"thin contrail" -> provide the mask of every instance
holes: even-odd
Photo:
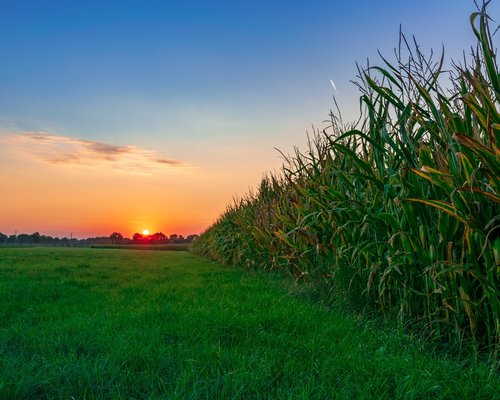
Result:
[[[332,79],[330,79],[330,82],[335,92],[339,92],[338,91],[335,84],[334,83]]]

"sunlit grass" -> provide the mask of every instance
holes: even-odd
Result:
[[[396,330],[383,329],[348,314],[322,307],[309,301],[306,289],[283,281],[274,276],[227,268],[185,252],[137,251],[131,250],[34,248],[30,249],[0,249],[0,399],[10,399],[371,399],[375,398],[492,399],[500,388],[498,376],[485,365],[473,362],[466,365],[450,357],[443,358],[421,350],[421,344],[406,337]]]

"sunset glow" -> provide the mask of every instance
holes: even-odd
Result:
[[[463,49],[476,40],[464,21],[472,10],[471,2],[443,1],[394,2],[391,14],[376,2],[261,2],[133,2],[82,2],[75,8],[72,2],[41,2],[31,0],[10,3],[2,12],[0,51],[2,62],[0,73],[0,175],[1,181],[0,232],[9,235],[38,232],[61,237],[107,236],[116,231],[128,237],[144,231],[186,235],[200,233],[214,222],[232,200],[242,196],[260,183],[263,173],[279,169],[284,161],[278,149],[289,155],[295,146],[305,142],[306,131],[322,128],[333,105],[332,93],[338,98],[345,123],[358,119],[359,91],[351,82],[356,76],[355,62],[378,57],[377,50],[390,57],[397,42],[400,24],[408,35],[415,34],[424,51],[446,44],[447,58],[460,59]],[[490,8],[491,15],[500,15],[500,1]],[[357,24],[350,23],[350,15],[357,15]]]

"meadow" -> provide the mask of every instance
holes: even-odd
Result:
[[[495,369],[483,363],[455,358],[425,349],[422,342],[405,335],[400,329],[344,312],[341,308],[328,308],[315,300],[314,294],[303,285],[283,277],[251,270],[229,268],[187,252],[75,248],[1,248],[0,253],[0,399],[18,400],[23,399],[366,399],[381,398],[404,399],[494,399],[500,391],[500,379]]]

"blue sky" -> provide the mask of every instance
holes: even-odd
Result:
[[[357,92],[349,82],[355,75],[354,63],[369,57],[375,62],[377,48],[389,55],[396,44],[399,23],[408,34],[414,33],[425,48],[446,43],[447,52],[455,56],[472,37],[466,20],[474,4],[470,1],[311,1],[213,1],[126,1],[39,1],[5,2],[0,19],[0,51],[2,62],[0,73],[0,113],[3,123],[22,130],[50,130],[78,136],[105,137],[114,140],[136,140],[137,136],[174,135],[203,136],[208,134],[224,136],[224,128],[234,133],[235,126],[211,126],[211,116],[235,122],[245,135],[253,128],[265,128],[259,122],[269,121],[271,131],[284,120],[302,121],[301,131],[325,117],[331,105],[329,79],[334,79],[348,109]],[[239,121],[251,123],[247,130],[239,125]],[[197,119],[207,122],[198,126]],[[305,118],[296,118],[302,112]]]
[[[474,42],[468,19],[475,5],[469,0],[373,1],[132,1],[0,1],[0,135],[28,132],[45,132],[65,138],[103,143],[114,146],[135,146],[145,152],[157,151],[159,157],[180,161],[205,174],[204,179],[223,193],[208,220],[221,210],[233,195],[243,194],[249,187],[257,184],[264,171],[279,167],[281,160],[274,147],[288,151],[305,143],[305,133],[313,125],[321,127],[332,105],[332,78],[338,90],[337,96],[346,119],[355,119],[358,93],[350,81],[356,76],[355,61],[378,63],[377,50],[390,57],[398,42],[399,24],[408,35],[415,34],[423,49],[446,47],[446,56],[456,58]],[[500,16],[500,2],[495,0],[489,11],[493,18]],[[184,196],[206,196],[202,193],[185,192]],[[4,163],[0,172],[8,173]]]

